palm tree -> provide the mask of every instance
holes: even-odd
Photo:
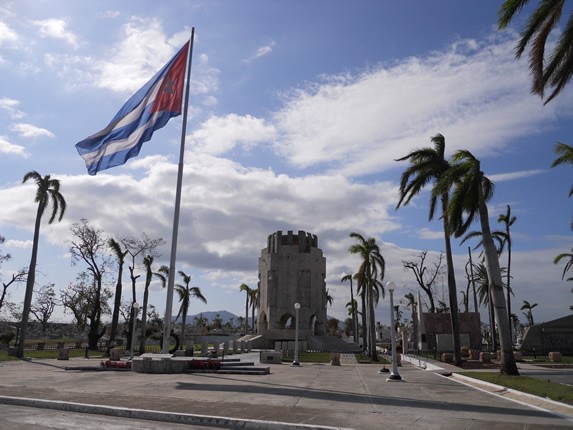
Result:
[[[508,323],[510,327],[510,333],[513,342],[513,339],[511,327],[513,328],[511,314],[512,316],[511,307],[511,296],[512,292],[510,284],[511,274],[511,269],[512,245],[510,232],[510,228],[516,220],[516,216],[511,216],[511,209],[509,203],[505,214],[500,214],[498,218],[498,223],[501,222],[505,225],[504,234],[504,239],[501,245],[501,251],[502,253],[506,245],[508,254],[507,261],[506,284],[506,297],[507,303]]]
[[[533,304],[529,303],[527,300],[523,300],[523,304],[521,308],[522,312],[523,310],[527,311],[522,313],[527,317],[528,325],[533,327],[534,323],[532,312],[532,309],[538,305],[537,303]]]
[[[486,266],[482,262],[475,266],[474,267],[475,271],[473,280],[472,281],[478,285],[477,292],[479,300],[479,304],[483,304],[487,306],[489,320],[491,340],[491,347],[494,352],[497,348],[497,340],[495,324],[495,319],[488,275]]]
[[[246,296],[245,307],[245,335],[249,334],[248,333],[248,327],[249,309],[249,305],[250,293],[251,289],[248,285],[244,283],[240,285],[240,291],[245,291]]]
[[[332,295],[330,295],[329,290],[330,289],[326,289],[325,292],[325,296],[326,306],[330,305],[332,308],[332,305],[334,301],[334,299]]]
[[[199,287],[190,287],[189,285],[191,281],[191,275],[187,275],[182,271],[178,271],[179,275],[182,277],[184,285],[179,284],[175,285],[175,291],[178,293],[181,304],[176,320],[182,315],[181,347],[182,349],[185,342],[185,332],[186,320],[191,298],[196,298],[204,303],[208,303],[203,295]]]
[[[417,302],[415,297],[412,292],[407,292],[404,297],[406,299],[406,303],[405,307],[410,308],[411,312],[412,330],[412,338],[417,344],[418,334],[418,329],[417,306]]]
[[[573,247],[572,249],[572,253],[562,253],[556,256],[554,260],[554,264],[558,264],[562,259],[568,258],[568,260],[565,265],[562,275],[562,280],[564,279],[566,274],[573,266]],[[569,281],[573,281],[573,277],[571,277],[566,280]]]
[[[109,351],[115,344],[117,333],[121,303],[122,293],[122,276],[125,257],[127,254],[127,250],[123,251],[119,243],[112,238],[108,239],[108,245],[114,253],[118,262],[118,272],[115,293],[114,306],[112,316],[112,321],[110,333],[110,337],[107,350],[107,354],[109,355]]]
[[[49,174],[43,177],[36,171],[29,171],[23,178],[23,183],[33,179],[37,187],[34,201],[38,204],[37,208],[34,232],[32,252],[28,272],[24,302],[23,307],[19,342],[17,354],[18,358],[23,358],[24,354],[24,344],[27,336],[29,316],[35,279],[40,230],[41,220],[46,209],[51,205],[52,213],[47,223],[52,224],[57,218],[59,223],[62,219],[67,206],[66,202],[60,191],[60,182],[56,179],[52,179]]]
[[[457,237],[463,236],[478,214],[481,226],[483,247],[491,295],[500,338],[501,354],[500,372],[511,375],[519,375],[512,348],[511,335],[503,288],[502,273],[499,262],[497,250],[490,230],[487,202],[493,195],[493,183],[482,173],[480,161],[467,150],[462,150],[455,153],[452,158],[453,164],[434,189],[433,194],[437,195],[454,187],[448,209],[449,229]],[[464,220],[463,214],[467,214]]]
[[[450,168],[450,164],[445,158],[445,137],[439,133],[431,138],[434,148],[427,147],[413,151],[404,157],[395,161],[402,161],[409,160],[411,164],[402,174],[400,185],[400,197],[396,209],[398,209],[402,204],[407,205],[413,197],[417,196],[426,185],[433,183],[435,189],[436,185]],[[454,351],[454,360],[457,366],[462,364],[457,298],[457,292],[451,245],[448,215],[449,195],[449,188],[442,188],[439,193],[432,192],[430,200],[429,213],[429,219],[432,220],[434,216],[439,197],[441,201],[447,267],[448,291]]]
[[[571,35],[573,31],[573,15],[570,16],[562,33],[550,56],[545,60],[545,46],[548,38],[553,29],[560,26],[560,20],[565,2],[561,0],[555,1],[544,0],[540,2],[529,18],[521,33],[521,37],[516,47],[516,58],[519,59],[528,45],[530,46],[529,57],[529,67],[532,78],[532,87],[531,92],[543,98],[547,89],[551,88],[552,92],[543,104],[548,103],[562,91],[573,75],[573,50],[571,50]],[[498,13],[498,25],[500,29],[506,28],[514,17],[527,4],[529,0],[506,0],[502,5]]]
[[[573,165],[573,147],[562,143],[556,143],[554,147],[554,151],[559,157],[552,163],[551,167],[555,167],[562,164],[566,164]],[[573,194],[573,188],[572,186],[569,193],[570,198]]]
[[[385,261],[374,238],[365,239],[362,235],[353,232],[349,235],[358,242],[350,246],[349,251],[352,254],[358,254],[361,259],[361,263],[357,272],[359,283],[365,293],[368,306],[368,331],[369,335],[368,350],[370,357],[372,361],[378,361],[376,346],[375,317],[374,312],[374,308],[378,301],[380,294],[384,297],[384,289],[381,281],[383,280],[385,269]]]
[[[350,286],[351,300],[350,302],[352,306],[350,315],[352,319],[354,326],[354,342],[358,344],[358,329],[357,316],[356,301],[354,298],[353,290],[352,275],[348,274],[343,274],[340,281],[341,283],[343,282],[350,281]]]
[[[143,262],[146,272],[146,276],[143,299],[141,321],[140,350],[140,354],[145,353],[146,335],[147,312],[149,292],[149,289],[153,275],[151,266],[153,265],[154,259],[153,255],[148,255],[144,257]]]
[[[255,311],[258,306],[260,293],[259,288],[255,288],[257,289],[250,289],[249,293],[250,297],[249,299],[251,304],[251,312],[252,318],[251,316],[252,333],[255,334]]]

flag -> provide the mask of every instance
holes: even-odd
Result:
[[[76,144],[77,151],[84,160],[89,174],[96,175],[98,171],[125,164],[127,160],[138,155],[143,143],[151,139],[154,132],[166,125],[170,118],[180,115],[183,97],[183,88],[189,45],[188,41],[173,58],[150,80],[127,101],[106,128]]]

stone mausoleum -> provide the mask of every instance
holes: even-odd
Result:
[[[310,336],[325,336],[326,310],[325,277],[326,273],[326,260],[318,244],[318,237],[304,231],[289,231],[285,234],[280,230],[268,236],[267,247],[261,251],[258,268],[260,298],[258,312],[258,334],[262,337],[267,348],[275,348],[278,343],[295,341],[295,303],[299,303],[299,341],[305,343]]]

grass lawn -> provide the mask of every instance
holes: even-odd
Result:
[[[539,380],[525,376],[510,376],[497,373],[483,372],[460,372],[461,375],[484,381],[541,397],[568,404],[573,406],[573,388],[561,384]]]
[[[58,350],[27,350],[24,354],[25,358],[40,359],[56,359],[58,356]],[[69,357],[85,357],[85,349],[71,349],[69,352]],[[7,361],[18,360],[18,358],[13,356],[8,356],[6,350],[0,350],[0,361]],[[103,352],[97,351],[89,351],[89,357],[92,358],[103,357]]]

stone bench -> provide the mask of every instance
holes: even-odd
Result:
[[[282,353],[279,351],[260,351],[260,362],[263,363],[282,364]]]

